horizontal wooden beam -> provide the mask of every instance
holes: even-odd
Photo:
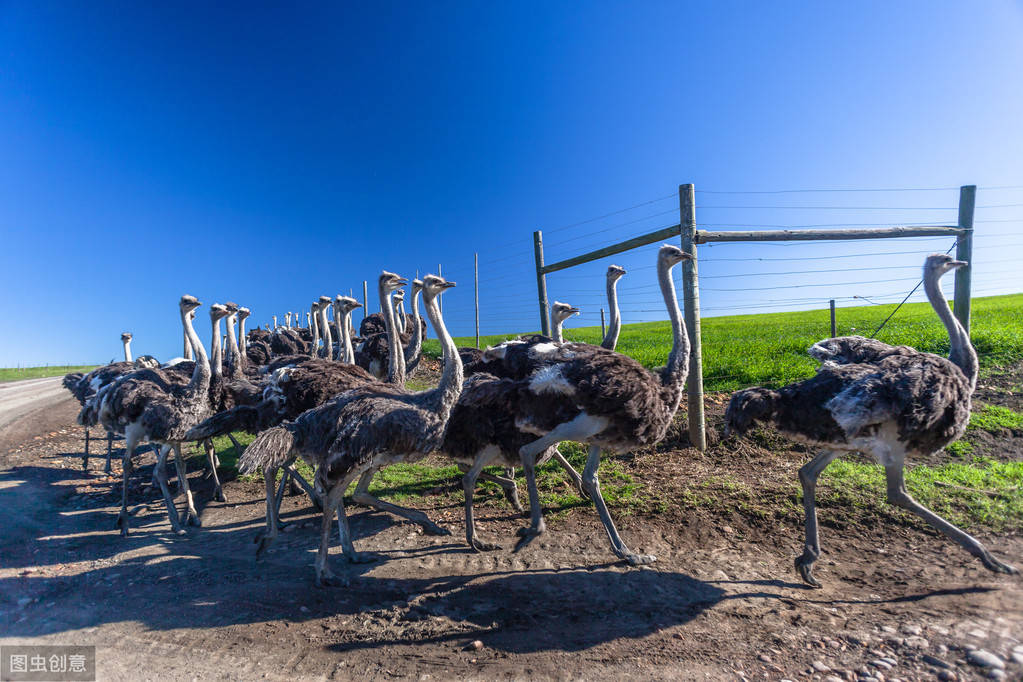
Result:
[[[712,231],[696,230],[696,243],[719,242],[760,241],[840,240],[848,240],[903,237],[956,236],[964,232],[963,228],[952,226],[898,226],[882,228],[841,229],[829,229],[735,231]]]
[[[680,224],[672,226],[607,247],[551,264],[543,266],[542,273],[546,274],[578,265],[646,245],[672,237],[680,235]]]

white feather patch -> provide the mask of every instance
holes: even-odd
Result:
[[[551,353],[558,350],[559,346],[553,343],[539,343],[532,346],[529,350],[530,356],[535,357],[539,355]]]
[[[553,365],[544,367],[536,372],[530,380],[529,389],[536,394],[547,393],[555,393],[570,396],[575,394],[575,387],[564,377],[561,365]]]

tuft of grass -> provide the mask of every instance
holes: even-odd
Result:
[[[753,385],[779,386],[812,376],[818,364],[805,353],[813,343],[830,336],[830,315],[827,309],[806,311],[701,318],[705,391],[735,390]],[[984,370],[1023,358],[1023,316],[1018,314],[1023,305],[1023,294],[972,298],[971,338]],[[923,351],[946,355],[949,351],[948,335],[928,303],[912,303],[902,307],[877,336],[886,343],[908,345]],[[672,337],[669,321],[624,324],[619,340],[618,351],[630,356],[652,369],[664,364],[670,351]],[[841,308],[837,314],[839,335],[870,335],[893,310],[894,304]],[[566,328],[565,336],[567,340],[600,343],[600,327]],[[481,336],[481,346],[494,345],[517,335],[513,334]],[[432,357],[440,357],[440,345],[434,338],[424,342],[424,352]],[[455,338],[457,346],[475,345],[475,337]]]
[[[0,383],[28,379],[62,376],[69,373],[76,372],[86,373],[96,368],[98,366],[58,366],[53,366],[20,368],[0,368]]]
[[[984,405],[980,411],[971,414],[968,430],[982,430],[997,434],[1002,429],[1023,429],[1023,414],[1006,407],[993,405]]]
[[[974,450],[974,445],[967,440],[959,440],[948,445],[945,449],[952,456],[964,458],[971,454]]]

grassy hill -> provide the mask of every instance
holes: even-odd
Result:
[[[44,366],[42,367],[12,368],[0,368],[0,382],[5,382],[45,377],[58,376],[73,372],[89,372],[97,366]]]
[[[805,352],[816,341],[830,337],[830,315],[827,309],[809,311],[711,317],[702,319],[702,333],[705,389],[710,390],[729,390],[754,385],[781,385],[812,375],[817,365]],[[973,298],[971,337],[980,357],[982,369],[1023,359],[1023,294]],[[948,335],[928,303],[912,303],[902,307],[876,337],[887,343],[908,345],[918,349],[943,355],[948,353]],[[664,364],[671,347],[671,333],[668,321],[623,325],[617,349],[651,368]],[[843,308],[837,311],[837,335],[871,335],[896,306],[890,304]],[[565,339],[599,344],[601,337],[599,326],[565,329]],[[481,337],[481,346],[494,345],[517,334]],[[424,344],[426,354],[439,358],[441,348],[434,338]],[[475,337],[455,338],[459,346],[474,346]]]

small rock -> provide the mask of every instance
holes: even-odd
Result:
[[[967,654],[967,661],[975,666],[989,668],[1005,668],[1005,663],[999,657],[983,649],[975,649]]]
[[[898,665],[897,660],[891,657],[883,657],[879,660],[881,660],[887,663],[891,666],[894,667]]]
[[[950,670],[941,670],[937,675],[938,680],[945,682],[954,682],[957,678],[956,674]]]
[[[922,630],[919,626],[911,624],[905,624],[902,626],[902,630],[905,634],[913,636],[918,636],[922,634]]]
[[[300,609],[300,611],[304,613],[308,613],[309,611],[309,609],[305,606],[301,606]]]
[[[923,637],[914,635],[907,637],[904,641],[904,645],[911,648],[918,649],[924,649],[929,648],[929,641]]]
[[[985,639],[988,637],[988,633],[982,629],[977,628],[970,630],[967,634],[975,638],[981,639]]]
[[[890,626],[881,626],[880,630],[885,633],[888,634],[896,634],[897,632],[898,631],[894,628]]]
[[[28,597],[24,597],[17,600],[17,604],[20,609],[26,606],[31,603],[32,599]]]
[[[844,682],[842,678],[833,675],[829,675],[824,678],[823,682]]]
[[[813,661],[811,665],[815,671],[823,673],[826,672],[830,672],[831,668],[821,661]]]
[[[922,661],[928,665],[939,668],[948,669],[953,669],[953,665],[939,658],[924,653],[921,658]]]
[[[484,648],[484,643],[480,640],[474,640],[468,645],[468,649],[478,651]]]
[[[870,665],[885,671],[890,670],[892,666],[888,663],[880,659],[876,659],[869,662],[869,666]]]
[[[770,663],[773,661],[772,660],[768,655],[764,654],[760,654],[758,657],[759,660],[766,663]]]
[[[999,680],[1004,678],[1006,674],[1004,670],[999,668],[993,668],[988,671],[987,676],[990,679],[994,679]]]
[[[1014,662],[1021,664],[1023,664],[1023,651],[1017,651],[1019,650],[1011,652],[1011,657]]]

